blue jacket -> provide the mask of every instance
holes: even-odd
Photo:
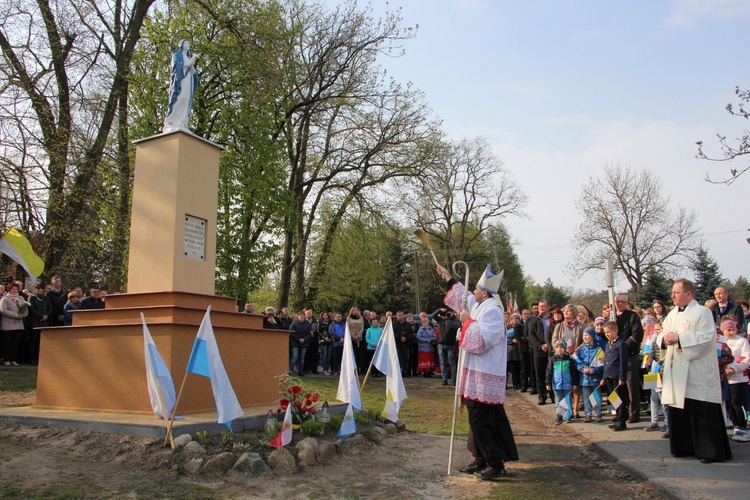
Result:
[[[306,320],[302,321],[294,320],[290,328],[290,346],[301,347],[307,347],[311,339],[312,330],[311,323]],[[304,343],[300,343],[300,339],[304,339]]]
[[[575,363],[566,352],[563,355],[553,354],[549,360],[546,375],[546,385],[557,391],[568,391],[579,385],[579,374],[575,367]]]
[[[421,326],[418,331],[416,336],[418,341],[418,352],[434,352],[434,344],[436,343],[437,339],[433,328],[429,326],[427,327]]]
[[[344,321],[339,322],[333,321],[330,326],[331,337],[333,341],[333,347],[343,347],[343,343],[345,334],[345,326],[346,326]]]
[[[592,363],[595,364],[596,357],[599,353],[603,353],[603,350],[595,344],[590,345],[582,344],[576,352],[579,362],[577,365],[578,370],[581,375],[581,386],[597,386],[600,384],[604,370],[603,362],[599,362],[599,366],[591,367]],[[583,370],[590,367],[594,369],[593,373],[589,374],[584,373]]]
[[[628,362],[628,347],[622,339],[618,338],[615,342],[607,345],[606,351],[603,378],[612,379],[627,382]]]

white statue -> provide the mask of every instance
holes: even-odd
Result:
[[[163,132],[181,129],[188,130],[188,122],[191,112],[195,91],[198,86],[198,73],[194,67],[199,54],[193,55],[190,49],[190,41],[182,39],[173,53],[170,86],[170,96],[168,113],[164,121]]]

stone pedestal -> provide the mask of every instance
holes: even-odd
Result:
[[[181,131],[177,131],[136,141],[136,161],[133,192],[128,273],[128,293],[163,291],[180,291],[213,295],[215,279],[217,209],[220,147],[197,136]]]
[[[73,313],[73,326],[42,329],[36,408],[132,413],[152,413],[146,380],[143,332],[140,315],[143,311],[156,345],[172,375],[175,387],[179,391],[197,332],[208,306],[212,306],[211,320],[222,360],[241,406],[272,405],[278,397],[278,381],[273,378],[288,369],[288,333],[262,329],[262,316],[236,313],[236,299],[215,296],[216,222],[220,147],[190,133],[179,131],[137,141],[129,257],[128,294],[107,296],[105,310],[80,310]],[[209,379],[190,374],[176,412],[182,414],[216,411]]]
[[[288,333],[271,330],[262,330],[262,316],[235,313],[235,299],[177,292],[108,295],[106,310],[76,310],[73,326],[49,328],[42,330],[42,344],[38,373],[36,407],[66,410],[85,410],[147,414],[152,412],[146,383],[143,330],[139,314],[143,312],[157,348],[171,372],[177,391],[180,387],[196,335],[208,305],[212,306],[211,319],[224,366],[241,406],[271,405],[278,397],[278,381],[272,377],[286,371],[288,363]],[[209,379],[189,373],[178,409],[178,414],[186,414],[216,411]]]

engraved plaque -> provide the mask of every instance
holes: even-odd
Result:
[[[204,260],[205,254],[205,236],[206,220],[194,217],[189,215],[185,215],[184,234],[184,254],[186,258]]]

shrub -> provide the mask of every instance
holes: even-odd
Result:
[[[313,436],[317,436],[322,435],[326,424],[323,422],[312,420],[307,420],[302,423],[300,429],[302,433],[308,435]]]

